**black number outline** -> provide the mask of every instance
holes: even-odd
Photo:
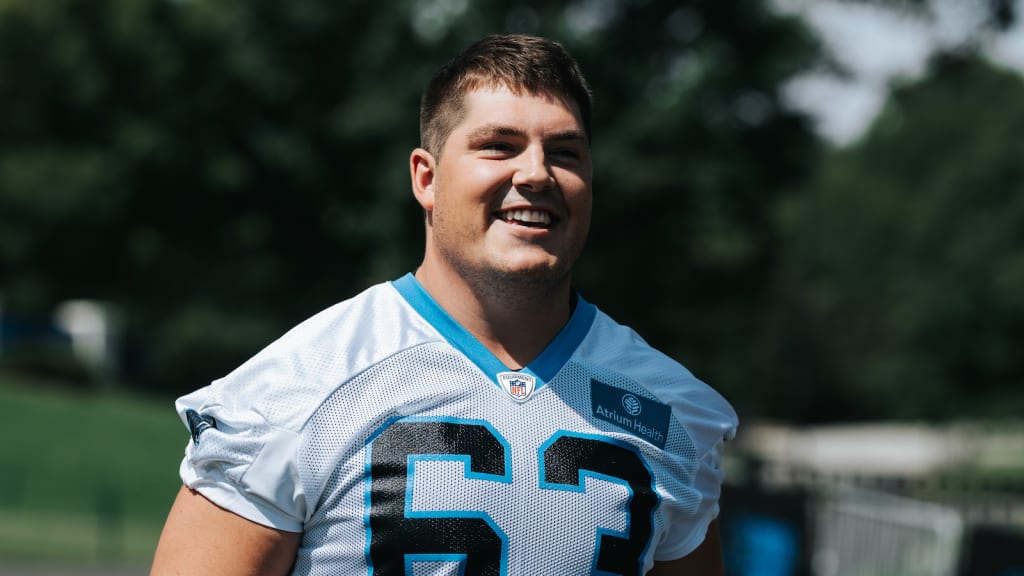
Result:
[[[539,472],[541,488],[586,493],[586,476],[624,485],[630,492],[625,532],[621,533],[605,528],[598,528],[591,573],[597,575],[616,575],[629,576],[642,574],[644,559],[652,542],[654,515],[660,503],[660,496],[654,486],[652,471],[635,446],[612,437],[563,431],[559,431],[539,448]],[[563,463],[556,460],[560,456],[568,459]],[[585,454],[587,463],[580,461]],[[613,467],[617,473],[608,473]]]
[[[416,511],[411,508],[416,463],[442,460],[463,462],[463,476],[508,484],[512,482],[511,444],[488,421],[433,417],[395,418],[386,421],[367,441],[366,474],[366,559],[373,575],[409,574],[413,562],[443,561],[460,563],[460,574],[506,576],[508,567],[508,537],[485,511]],[[644,559],[652,542],[654,515],[661,499],[653,484],[653,473],[636,446],[612,437],[563,431],[556,432],[538,448],[538,488],[585,493],[587,476],[624,485],[629,491],[626,532],[597,527],[591,574],[631,576],[642,573]],[[459,538],[482,541],[462,548],[465,552],[452,551],[464,542]],[[431,545],[449,546],[447,551],[424,551]],[[496,542],[499,550],[497,559],[480,560],[490,552],[493,556]],[[394,540],[386,535],[390,531],[400,531],[405,535]],[[401,516],[397,515],[396,494],[401,493]],[[436,524],[445,524],[442,543]],[[394,548],[393,540],[404,542],[402,547]],[[407,551],[410,546],[421,551]]]
[[[508,552],[508,537],[484,511],[430,511],[418,512],[411,509],[414,470],[416,461],[435,460],[453,460],[463,462],[465,477],[511,483],[511,451],[507,441],[487,421],[466,419],[421,417],[417,418],[394,418],[384,423],[367,441],[367,473],[366,558],[372,573],[378,576],[409,573],[413,562],[441,561],[460,562],[460,573],[501,576],[507,574]],[[447,433],[446,444],[462,444],[466,449],[459,452],[437,452],[412,450],[428,438],[423,431]],[[402,515],[393,514],[395,498],[385,496],[397,475],[387,473],[393,465],[406,470],[401,480]],[[425,549],[432,545],[456,549],[461,542],[460,537],[475,540],[474,545],[460,547],[464,552],[408,552],[406,547],[410,546]],[[404,538],[402,551],[390,549],[391,539],[381,534],[396,529],[418,535],[414,538]],[[495,558],[481,558],[496,545],[500,548]],[[439,533],[435,524],[445,524],[447,529]],[[499,469],[494,460],[500,460],[500,473],[487,471]],[[399,455],[405,462],[394,462],[394,455]],[[375,475],[373,470],[383,468],[382,472]],[[488,438],[494,443],[486,446]],[[483,431],[486,435],[474,437]],[[429,528],[420,531],[420,525]]]

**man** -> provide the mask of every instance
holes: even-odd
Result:
[[[374,287],[307,320],[220,381],[178,400],[178,408],[193,435],[180,471],[185,484],[171,511],[154,559],[153,573],[353,575],[360,574],[574,575],[579,574],[723,574],[716,524],[722,444],[735,433],[736,416],[727,402],[682,367],[645,344],[634,332],[617,324],[573,291],[570,272],[587,238],[591,211],[590,94],[575,61],[555,42],[523,36],[485,37],[440,70],[427,88],[421,106],[421,147],[410,154],[412,189],[426,216],[426,251],[416,274]]]

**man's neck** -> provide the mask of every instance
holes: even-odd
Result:
[[[418,281],[440,306],[510,369],[519,369],[529,364],[542,352],[567,323],[571,313],[571,285],[568,277],[552,287],[501,286],[499,290],[475,285],[457,273],[424,263],[415,273]]]

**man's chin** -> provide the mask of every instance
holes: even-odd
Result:
[[[490,291],[509,291],[517,288],[548,291],[558,288],[568,279],[574,259],[564,257],[541,250],[531,251],[507,251],[503,254],[476,260],[459,258],[460,254],[449,254],[447,259],[452,265],[456,272],[481,289],[486,288]]]
[[[556,260],[552,262],[534,263],[521,263],[511,264],[495,270],[495,275],[502,281],[512,285],[532,286],[536,287],[545,286],[553,287],[564,281],[569,272],[569,267]]]

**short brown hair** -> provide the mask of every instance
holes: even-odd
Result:
[[[525,92],[534,95],[547,95],[557,97],[577,105],[588,141],[591,137],[591,94],[589,86],[574,58],[557,42],[544,38],[522,35],[492,35],[479,40],[438,70],[429,83],[421,99],[420,114],[420,132],[421,146],[433,154],[439,155],[450,133],[463,117],[465,95],[476,88],[504,86],[515,93]]]

